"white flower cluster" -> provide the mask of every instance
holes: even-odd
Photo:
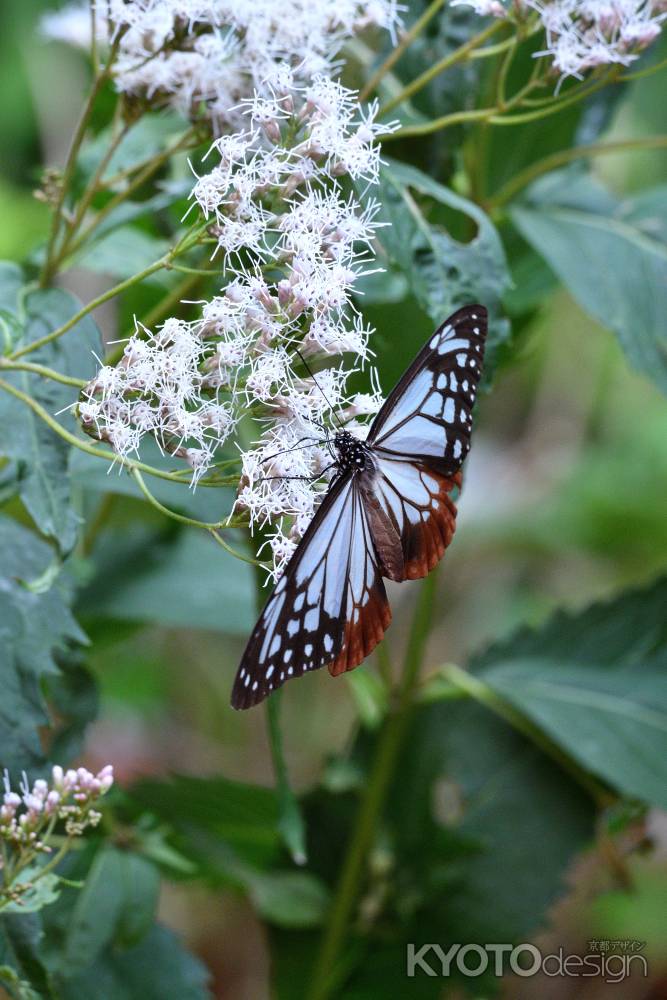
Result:
[[[563,77],[571,76],[581,79],[586,71],[598,66],[615,64],[628,65],[660,34],[662,21],[666,17],[664,0],[546,0],[525,0],[526,4],[539,12],[546,32],[547,48],[540,54],[552,56],[554,66]]]
[[[98,26],[109,24],[120,42],[114,70],[118,90],[152,99],[159,97],[188,116],[200,117],[204,110],[216,125],[237,124],[236,104],[256,90],[270,88],[285,66],[293,69],[301,80],[308,81],[320,74],[331,75],[335,58],[345,40],[372,24],[392,31],[399,20],[396,0],[131,0],[96,0]],[[88,5],[68,8],[43,20],[42,32],[63,40],[69,32],[75,44],[90,36],[90,19]]]
[[[513,6],[533,9],[539,13],[546,34],[547,48],[535,55],[551,57],[553,65],[562,78],[571,77],[582,79],[586,72],[598,66],[615,64],[628,65],[660,34],[662,24],[667,14],[667,3],[663,0],[514,0],[513,4],[504,5],[497,0],[453,0],[453,6],[463,4],[471,6],[482,16],[504,17],[511,14]]]
[[[24,772],[20,787],[20,794],[12,790],[7,770],[4,775],[5,790],[0,808],[0,839],[17,847],[28,847],[33,850],[48,853],[51,849],[46,840],[41,839],[46,827],[55,819],[64,821],[67,834],[80,835],[87,826],[96,826],[102,816],[93,806],[113,785],[113,765],[106,765],[96,776],[83,767],[65,771],[59,766],[53,766],[51,784],[41,778],[30,785]]]
[[[345,175],[369,184],[377,178],[380,157],[374,138],[387,127],[375,124],[373,106],[363,116],[353,93],[327,77],[316,77],[308,87],[297,87],[287,71],[271,97],[256,96],[244,104],[246,130],[218,139],[211,148],[218,161],[210,172],[196,180],[192,201],[206,217],[229,281],[221,294],[202,306],[201,318],[191,324],[171,318],[155,334],[139,329],[129,342],[117,367],[103,367],[84,391],[78,414],[87,432],[107,442],[121,455],[137,452],[143,435],[152,434],[166,451],[190,462],[194,483],[215,465],[216,453],[244,414],[251,413],[266,422],[260,444],[242,455],[243,475],[236,508],[247,511],[251,524],[281,523],[271,542],[276,574],[282,569],[314,511],[323,484],[315,482],[332,464],[326,435],[338,419],[363,433],[361,418],[377,410],[380,392],[348,398],[345,387],[348,374],[341,355],[349,354],[362,364],[368,357],[369,330],[355,310],[350,296],[356,280],[369,269],[376,207],[370,200],[363,211],[351,196],[344,196],[338,179]]]

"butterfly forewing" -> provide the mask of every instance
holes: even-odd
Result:
[[[472,421],[472,410],[481,373],[487,325],[487,311],[483,306],[475,305],[459,310],[438,329],[397,384],[378,414],[369,432],[368,443],[377,452],[386,452],[395,457],[425,460],[445,474],[453,474],[460,466],[469,450]]]
[[[486,308],[476,305],[459,310],[439,328],[392,391],[370,428],[361,469],[346,468],[341,459],[338,474],[258,620],[241,662],[232,693],[232,706],[245,709],[259,702],[288,679],[326,665],[334,676],[360,664],[381,639],[392,618],[382,576],[398,581],[426,576],[442,557],[455,532],[456,508],[450,493],[460,486],[460,467],[469,450],[473,407],[481,373],[487,325]]]
[[[357,483],[350,473],[337,480],[326,495],[286,571],[278,582],[253,631],[242,659],[232,691],[232,706],[246,709],[259,702],[289,679],[330,664],[331,672],[339,673],[361,662],[379,640],[391,616]]]

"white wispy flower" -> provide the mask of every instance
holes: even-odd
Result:
[[[186,115],[199,118],[207,114],[217,127],[238,124],[238,102],[260,88],[269,96],[273,88],[279,88],[291,74],[304,83],[319,75],[332,76],[335,60],[345,40],[372,25],[394,32],[399,20],[397,0],[131,0],[96,0],[98,32],[106,34],[108,24],[119,45],[113,71],[118,90],[169,104]],[[90,18],[88,5],[74,4],[43,17],[42,32],[78,46],[89,44]]]
[[[258,93],[243,102],[244,128],[213,143],[208,155],[210,171],[196,179],[191,196],[192,208],[209,220],[208,232],[216,241],[214,253],[228,282],[220,295],[202,305],[200,318],[190,323],[170,318],[154,333],[138,326],[117,367],[103,366],[83,392],[78,413],[85,429],[124,456],[136,454],[145,435],[152,435],[164,451],[190,464],[193,484],[213,470],[221,448],[248,412],[263,422],[258,444],[241,452],[241,477],[236,509],[247,513],[251,526],[274,525],[269,545],[275,575],[280,573],[312,515],[333,472],[330,436],[341,423],[363,437],[367,419],[378,409],[382,399],[376,384],[371,394],[349,396],[346,387],[349,374],[369,358],[368,340],[372,332],[355,309],[352,294],[360,276],[374,269],[373,244],[377,206],[369,199],[363,209],[350,194],[344,195],[339,180],[344,174],[371,183],[378,175],[379,153],[375,137],[392,126],[377,126],[374,107],[362,114],[353,92],[320,77],[287,90],[284,76],[281,91],[269,99]]]
[[[571,77],[582,79],[586,72],[598,66],[617,64],[628,66],[659,35],[667,13],[664,0],[520,0],[520,6],[533,9],[539,13],[546,36],[546,47],[535,56],[549,56],[555,69],[562,78]],[[495,0],[453,0],[453,5],[465,4],[473,7],[479,15],[502,17],[511,13],[511,4],[504,5]]]

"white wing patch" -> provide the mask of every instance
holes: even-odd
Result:
[[[367,440],[370,445],[397,456],[414,459],[438,459],[442,470],[451,475],[458,469],[469,449],[473,407],[480,374],[486,330],[486,313],[480,306],[459,311],[434,335],[390,396],[372,426]]]
[[[260,701],[286,680],[332,663],[344,650],[348,626],[361,612],[373,591],[379,588],[381,598],[386,604],[386,597],[362,499],[353,476],[348,476],[332,487],[307,532],[295,557],[266,604],[246,648],[232,693],[232,704],[238,708],[245,708]]]

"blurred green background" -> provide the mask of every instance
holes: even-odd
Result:
[[[467,468],[457,536],[439,575],[436,622],[425,661],[430,665],[467,662],[470,655],[521,625],[541,625],[555,608],[578,609],[625,588],[648,582],[667,566],[667,402],[651,382],[630,370],[613,335],[595,325],[554,281],[547,280],[527,318],[522,314],[512,353],[479,403],[473,449]],[[202,776],[216,774],[271,785],[273,780],[263,713],[233,713],[229,706],[230,686],[251,620],[250,581],[241,563],[230,566],[219,549],[169,523],[140,500],[126,478],[80,462],[80,505],[94,518],[103,502],[108,521],[93,554],[99,572],[82,594],[77,613],[93,642],[88,658],[101,687],[101,715],[88,734],[84,761],[94,768],[112,760],[120,783],[175,771]],[[33,196],[41,162],[59,162],[79,109],[87,74],[84,56],[36,36],[35,25],[45,3],[11,0],[0,9],[0,123],[3,150],[0,180],[0,257],[20,260],[46,236],[49,212]],[[216,892],[166,883],[159,905],[163,921],[180,931],[213,971],[216,997],[242,1000],[267,996],[267,933],[248,904],[228,890]],[[562,901],[544,918],[543,939],[560,943],[632,925],[641,940],[665,930],[664,894],[667,887],[665,818],[655,815],[656,848],[632,862],[642,873],[633,897],[603,896],[589,913],[575,902],[591,882],[606,887],[600,850],[595,848],[571,867]],[[361,697],[344,678],[335,683],[323,671],[287,689],[283,708],[289,769],[297,790],[313,787],[330,760],[350,744]],[[378,331],[374,344],[385,392],[430,332],[431,322],[410,298],[366,311]],[[607,137],[629,137],[664,130],[664,78],[659,74],[630,86],[606,130]],[[662,153],[613,154],[596,162],[595,171],[622,197],[666,181]],[[392,651],[402,647],[416,592],[414,584],[393,588]],[[509,996],[574,997],[561,983],[509,985]],[[85,302],[99,290],[99,277],[77,271],[65,280]],[[211,516],[224,513],[215,490],[190,501]],[[648,996],[624,983],[624,993],[599,983],[586,997]],[[113,310],[97,317],[108,337],[115,330]],[[520,272],[516,257],[514,272],[517,296],[529,274]]]

